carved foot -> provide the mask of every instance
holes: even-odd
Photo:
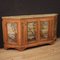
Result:
[[[8,49],[5,45],[4,48],[5,49],[7,50]]]
[[[18,51],[24,51],[25,48],[17,48]]]
[[[54,41],[53,41],[48,44],[52,45],[56,42]]]

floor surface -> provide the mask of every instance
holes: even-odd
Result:
[[[41,46],[33,48],[27,49],[23,51],[19,52],[21,51],[10,49],[11,50],[6,50],[3,48],[4,49],[0,49],[0,60],[60,60],[60,39],[57,39],[55,43],[53,45],[49,45]]]

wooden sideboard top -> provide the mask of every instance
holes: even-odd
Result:
[[[17,19],[24,18],[29,18],[40,17],[52,16],[57,16],[59,14],[55,13],[50,13],[52,14],[41,14],[29,15],[24,15],[12,16],[4,16],[1,18],[13,18]]]

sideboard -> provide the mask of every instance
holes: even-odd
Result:
[[[13,16],[3,16],[2,19],[2,24],[3,32],[4,46],[5,49],[12,48],[13,48],[17,49],[21,51],[27,48],[40,45],[47,44],[53,44],[54,43],[56,39],[56,35],[57,21],[57,15],[59,14],[53,13],[51,14],[41,14],[31,15],[27,15]]]

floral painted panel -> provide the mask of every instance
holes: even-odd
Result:
[[[8,43],[15,42],[16,42],[17,36],[17,24],[15,23],[7,23],[7,27],[8,35]]]
[[[48,38],[48,22],[46,21],[40,23],[42,24],[40,25],[41,27],[40,33],[40,37],[43,39]]]
[[[28,37],[28,41],[31,41],[36,40],[36,36],[35,29],[36,23],[34,22],[29,22],[27,26],[28,28],[28,34],[27,32]]]

